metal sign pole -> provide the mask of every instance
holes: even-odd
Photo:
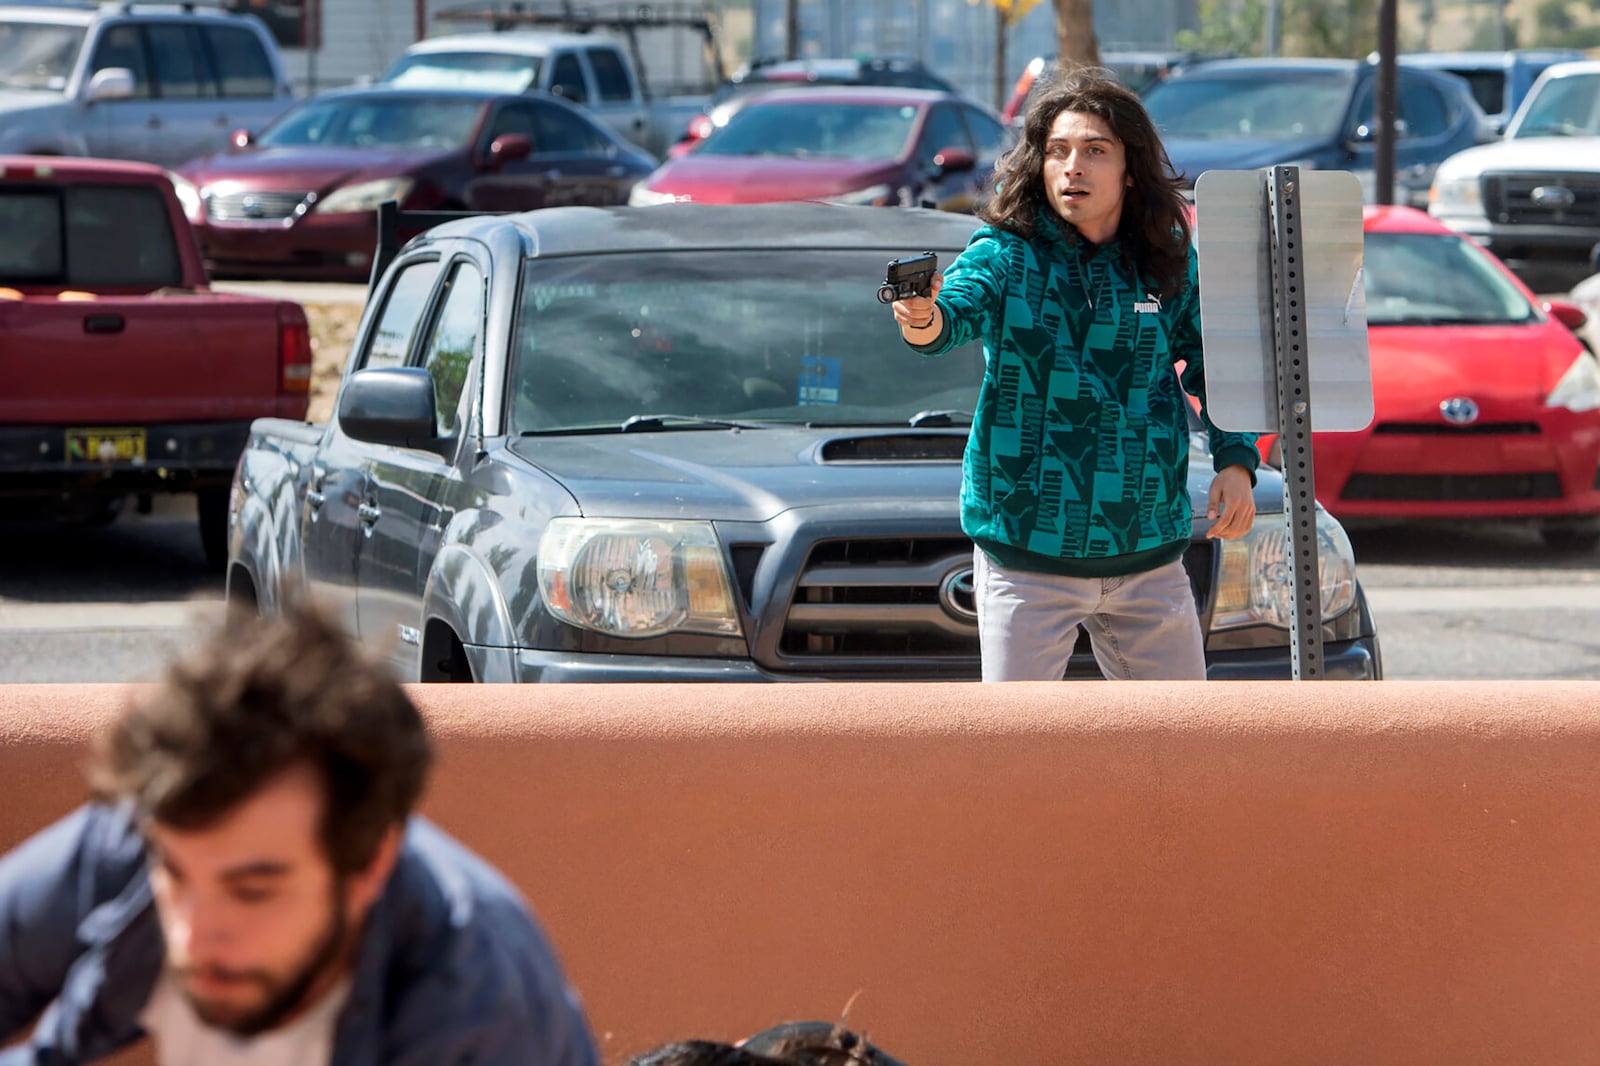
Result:
[[[1282,455],[1284,502],[1292,551],[1292,587],[1295,620],[1290,630],[1294,680],[1324,678],[1316,512],[1313,471],[1310,379],[1308,356],[1299,167],[1281,165],[1270,168],[1267,184],[1279,430]]]

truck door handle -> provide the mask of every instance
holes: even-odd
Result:
[[[112,313],[86,315],[83,320],[84,332],[88,334],[114,334],[122,332],[125,327],[124,315]]]
[[[325,502],[326,498],[323,489],[326,476],[326,470],[318,465],[314,465],[311,470],[311,474],[306,494],[306,500],[311,512],[310,517],[315,520],[318,512]]]
[[[381,516],[381,509],[376,504],[365,502],[358,506],[358,515],[362,523],[368,525],[375,524]]]

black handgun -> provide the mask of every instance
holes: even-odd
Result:
[[[937,270],[937,255],[929,250],[918,256],[892,260],[887,265],[885,281],[877,291],[877,299],[884,304],[916,296],[926,297],[931,295],[931,281]]]

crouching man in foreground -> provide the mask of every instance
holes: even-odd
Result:
[[[149,1033],[161,1066],[453,1065],[593,1066],[596,1054],[580,1007],[540,929],[515,891],[489,865],[413,812],[433,757],[421,718],[401,688],[327,618],[298,610],[284,619],[233,618],[197,653],[172,665],[162,682],[128,709],[100,739],[90,771],[97,799],[0,858],[0,1043],[37,1019],[28,1043],[0,1051],[0,1064],[90,1062]]]

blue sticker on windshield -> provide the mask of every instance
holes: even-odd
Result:
[[[801,362],[798,401],[799,405],[816,404],[838,404],[842,372],[841,359],[816,355],[802,355]]]

